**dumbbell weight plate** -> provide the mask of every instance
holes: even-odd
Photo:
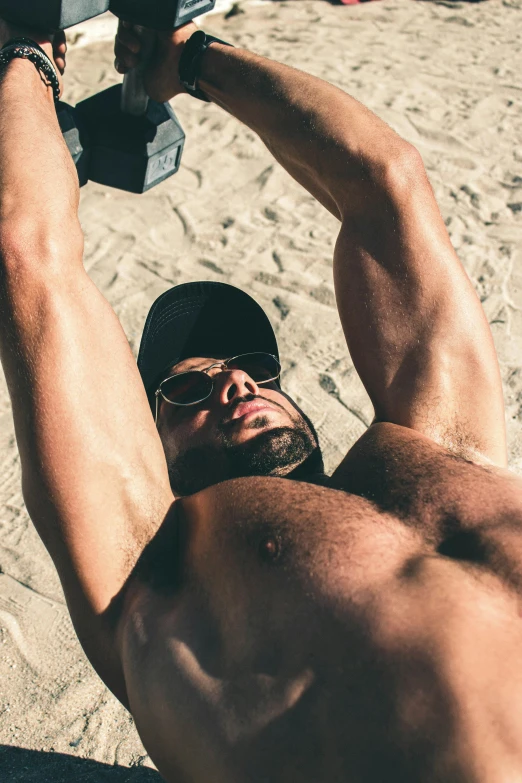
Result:
[[[84,125],[89,140],[90,154],[89,179],[104,185],[135,193],[143,193],[177,172],[180,164],[185,139],[185,135],[170,105],[149,101],[146,113],[142,116],[132,116],[121,111],[121,101],[122,85],[116,85],[79,103],[76,108],[79,119]]]
[[[110,0],[110,11],[123,20],[154,29],[173,29],[190,21],[197,16],[208,12],[214,8],[216,0]]]
[[[65,141],[76,166],[80,187],[83,187],[88,181],[88,176],[90,161],[90,153],[87,133],[75,109],[63,102],[57,102],[56,107],[58,121]]]
[[[12,22],[25,27],[30,23],[31,27],[52,31],[65,29],[101,14],[109,10],[109,0],[0,0],[0,16]]]

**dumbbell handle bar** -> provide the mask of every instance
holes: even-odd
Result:
[[[145,89],[142,75],[135,69],[126,75],[123,82],[121,104],[121,108],[124,113],[136,116],[141,116],[145,114],[147,110],[149,99]]]
[[[142,41],[142,65],[130,71],[124,78],[122,90],[121,108],[124,113],[136,116],[141,116],[145,114],[147,110],[149,99],[146,92],[142,74],[142,70],[150,60],[153,55],[154,47],[154,33],[150,32],[138,27],[137,30]]]

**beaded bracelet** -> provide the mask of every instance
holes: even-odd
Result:
[[[26,38],[16,38],[7,42],[0,52],[0,67],[6,67],[13,59],[20,58],[30,60],[47,81],[46,84],[52,88],[55,102],[59,101],[60,97],[60,86],[54,65],[42,48],[33,40]]]

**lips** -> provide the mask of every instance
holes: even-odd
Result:
[[[230,420],[231,421],[239,419],[251,413],[265,410],[274,411],[273,407],[269,405],[264,401],[258,400],[251,400],[253,401],[244,402],[239,404],[234,411]]]

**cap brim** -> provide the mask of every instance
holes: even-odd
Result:
[[[244,353],[264,351],[279,357],[276,338],[268,317],[258,303],[242,290],[227,284],[207,281],[178,285],[163,294],[155,301],[147,318],[141,342],[138,359],[138,367],[148,394],[155,391],[155,384],[162,380],[161,374],[183,359],[199,356],[229,358]]]

